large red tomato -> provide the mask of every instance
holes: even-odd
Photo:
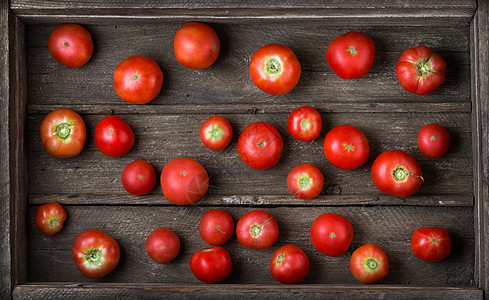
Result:
[[[264,122],[256,122],[247,126],[240,135],[238,142],[238,153],[242,160],[249,166],[255,169],[260,170],[266,169],[272,167],[279,161],[283,148],[283,140],[277,129],[271,124]]]
[[[74,111],[67,109],[60,109],[50,112],[43,120],[40,127],[40,136],[44,147],[48,153],[57,158],[66,158],[75,156],[81,152],[85,144],[86,138],[86,128],[83,119]]]
[[[203,144],[210,149],[217,151],[222,150],[228,146],[231,141],[233,135],[233,131],[231,126],[227,119],[221,116],[212,116],[205,121],[201,126],[199,132],[200,138]]]
[[[309,269],[309,261],[306,254],[298,247],[294,245],[285,245],[274,252],[270,265],[270,270],[272,275],[274,279],[282,283],[287,284],[297,283],[303,280],[307,274]]]
[[[316,139],[319,135],[322,127],[322,123],[321,116],[318,111],[313,108],[309,106],[303,106],[291,112],[288,117],[287,124],[289,133],[295,138],[302,141],[310,142]]]
[[[369,156],[369,144],[367,139],[363,132],[351,125],[340,125],[335,127],[327,133],[324,142],[324,153],[328,161],[337,167],[344,170],[350,170],[358,168],[366,162]]]
[[[48,42],[48,48],[52,56],[60,63],[68,67],[79,67],[87,63],[90,59],[93,53],[94,47],[90,33],[84,28],[77,24],[62,24],[55,28],[51,33]]]
[[[288,189],[292,194],[298,198],[303,199],[311,199],[317,197],[321,192],[323,187],[324,181],[323,173],[318,169],[314,166],[310,164],[301,164],[293,169],[288,175],[287,180]]]
[[[350,262],[350,269],[355,278],[360,282],[368,284],[377,282],[385,278],[388,273],[389,265],[387,256],[383,249],[376,245],[371,243],[369,243],[360,247],[353,252]]]
[[[115,115],[111,115],[105,117],[99,121],[95,129],[95,143],[98,149],[105,155],[111,157],[119,157],[128,153],[134,144],[135,138],[134,134],[130,126],[121,118]]]
[[[349,247],[353,239],[353,229],[351,224],[348,219],[341,215],[333,213],[324,213],[315,219],[311,227],[310,233],[311,235],[311,240],[315,248],[322,253],[329,256],[336,257],[342,255]]]
[[[407,49],[401,56],[396,66],[396,74],[403,88],[408,91],[420,95],[424,95],[432,92],[445,81],[446,62],[439,54],[435,53],[429,48],[425,46],[419,46],[419,47]]]
[[[145,161],[141,160],[137,160],[128,164],[124,169],[121,176],[121,181],[123,186],[126,191],[134,195],[143,195],[148,193],[152,191],[156,183],[156,174],[154,169],[152,165]]]
[[[417,143],[418,147],[423,155],[429,158],[439,158],[445,154],[449,147],[449,135],[447,130],[441,125],[432,123],[433,124],[428,124],[422,127],[417,136]]]
[[[161,264],[168,263],[175,259],[179,252],[180,248],[180,240],[176,234],[172,230],[165,228],[159,228],[154,230],[153,230],[146,240],[146,250],[149,256],[155,261]]]
[[[301,72],[301,66],[294,52],[286,46],[278,44],[269,44],[257,50],[252,57],[250,63],[249,68],[250,76],[253,82],[258,88],[267,93],[274,95],[282,95],[291,91],[297,84],[300,78]]]
[[[37,210],[35,218],[35,224],[38,229],[42,231],[45,235],[51,236],[59,232],[63,227],[64,222],[67,216],[65,209],[57,202],[52,202],[41,205]]]
[[[239,242],[244,246],[248,248],[261,250],[266,249],[273,245],[278,238],[279,230],[276,220],[265,210],[254,210],[246,213],[241,217],[236,226],[236,234]]]
[[[375,46],[373,40],[367,35],[359,32],[351,31],[336,38],[331,42],[326,51],[326,58],[333,71],[342,79],[357,79],[366,75],[373,65],[375,54]]]
[[[449,254],[451,250],[451,241],[448,232],[444,228],[438,227],[421,227],[416,230],[413,234],[411,240],[411,247],[413,252],[416,257],[424,261],[435,262],[441,261],[446,258]]]
[[[200,280],[209,283],[215,283],[224,280],[230,273],[232,268],[232,264],[230,255],[224,248],[218,247],[212,248],[205,248],[200,250],[193,254],[190,260],[190,266],[192,273]]]
[[[199,225],[199,233],[203,240],[209,244],[216,246],[221,245],[227,242],[231,237],[234,231],[234,223],[233,219],[231,215],[225,211],[220,209],[211,209],[206,212],[201,218]]]

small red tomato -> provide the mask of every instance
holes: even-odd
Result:
[[[218,247],[212,248],[205,248],[200,250],[193,254],[190,260],[190,267],[192,272],[196,278],[204,282],[211,283],[215,283],[224,280],[230,273],[232,268],[232,264],[230,255],[224,248]]]
[[[134,134],[130,126],[121,118],[115,115],[111,115],[105,117],[99,121],[95,129],[95,143],[98,149],[105,155],[111,157],[119,157],[128,153],[134,144],[135,139]]]
[[[428,124],[423,126],[419,132],[417,138],[417,143],[418,147],[423,155],[429,158],[440,158],[445,154],[449,147],[449,135],[447,130],[442,126],[438,124]]]
[[[416,257],[424,261],[432,262],[436,262],[440,261],[444,259],[450,254],[451,248],[451,241],[448,232],[444,228],[438,227],[421,227],[416,230],[413,234],[411,240],[411,247],[413,252]]]
[[[277,222],[267,211],[261,210],[254,210],[246,213],[241,217],[236,226],[236,234],[239,242],[244,246],[248,248],[261,250],[266,249],[273,245],[278,238],[279,230]]]
[[[159,228],[154,230],[153,230],[146,240],[146,250],[151,259],[161,264],[165,264],[170,262],[175,259],[179,252],[180,248],[180,240],[176,234],[172,230],[165,228]]]
[[[328,161],[337,167],[344,170],[353,170],[363,165],[367,160],[369,156],[369,144],[367,139],[363,132],[351,125],[340,125],[335,127],[327,133],[324,142],[324,153]]]
[[[267,93],[273,95],[282,95],[291,91],[297,84],[300,78],[301,72],[301,66],[294,52],[286,46],[278,44],[269,44],[257,50],[252,57],[250,63],[249,68],[250,76],[253,82],[258,88]]]
[[[295,196],[300,199],[311,199],[317,197],[321,192],[323,187],[324,181],[323,173],[318,169],[314,166],[310,164],[301,164],[293,169],[288,175],[287,179],[287,183],[289,191]]]
[[[303,106],[291,112],[288,117],[287,124],[288,130],[291,135],[298,140],[306,142],[310,142],[316,139],[319,135],[321,131],[322,125],[321,115],[313,108],[309,106]]]
[[[334,39],[328,47],[326,53],[326,58],[333,71],[342,79],[357,79],[366,75],[373,65],[375,54],[375,46],[373,40],[367,35],[359,32],[351,31],[340,36]]]
[[[445,78],[446,62],[439,54],[435,53],[429,48],[425,46],[420,46],[415,48],[410,48],[403,52],[396,66],[396,74],[403,88],[409,92],[420,95],[424,95],[432,92],[444,82]]]
[[[156,174],[154,169],[152,165],[145,161],[141,160],[137,160],[128,164],[124,169],[121,176],[121,181],[123,186],[126,191],[134,195],[143,195],[148,193],[152,191],[156,183]]]
[[[387,256],[383,249],[376,245],[371,243],[369,243],[360,247],[353,252],[350,262],[350,268],[351,272],[357,280],[363,283],[369,284],[377,282],[385,278],[388,273],[389,267]]]
[[[48,48],[52,56],[61,64],[68,67],[79,67],[87,63],[90,59],[93,53],[94,47],[90,33],[84,28],[77,24],[63,24],[56,27],[51,33],[48,42]]]
[[[222,150],[228,146],[231,141],[233,134],[232,128],[229,122],[224,117],[220,116],[212,116],[205,121],[200,128],[199,134],[201,140],[204,145],[210,149],[217,151]]]
[[[240,135],[238,142],[238,153],[241,159],[249,166],[255,169],[260,170],[266,169],[272,167],[279,161],[283,148],[283,140],[277,129],[271,124],[264,122],[256,122],[247,126]]]
[[[333,213],[324,213],[315,219],[311,227],[310,233],[311,235],[311,240],[315,248],[322,253],[329,256],[336,257],[342,255],[349,247],[353,239],[353,229],[351,224],[348,219],[341,215]]]
[[[63,227],[64,222],[67,216],[65,209],[58,203],[54,202],[50,202],[40,206],[39,207],[36,213],[35,220],[35,224],[38,229],[46,235],[51,236],[59,232]]]
[[[220,209],[211,209],[205,213],[201,218],[199,225],[199,233],[202,239],[209,244],[216,246],[221,245],[225,243],[229,240],[233,233],[234,229],[234,223],[233,219],[230,214]]]
[[[309,269],[309,261],[306,254],[298,247],[294,245],[285,245],[274,252],[270,265],[270,270],[272,275],[274,279],[282,283],[287,284],[297,283],[303,280],[307,274]]]
[[[209,26],[203,23],[197,22],[191,22],[183,25],[176,33],[174,37],[174,47],[175,57],[180,64],[190,69],[199,70],[205,69],[211,66],[218,58],[220,50],[220,41],[215,31]]]

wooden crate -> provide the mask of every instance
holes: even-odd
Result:
[[[93,1],[9,0],[1,2],[0,123],[1,180],[0,297],[21,299],[48,298],[207,298],[211,299],[246,298],[414,298],[488,298],[488,245],[486,240],[488,224],[488,89],[488,2],[484,0],[414,1],[318,1],[219,1]],[[212,207],[224,208],[237,221],[247,210],[265,208],[277,219],[281,237],[272,248],[260,251],[243,248],[234,236],[225,246],[233,258],[233,272],[222,284],[201,284],[191,273],[187,262],[194,251],[207,246],[198,235],[199,216]],[[165,200],[158,185],[150,195],[135,197],[124,192],[119,177],[124,165],[138,158],[150,161],[159,173],[167,161],[180,156],[192,157],[202,163],[209,173],[211,186],[206,196],[194,205],[178,207]],[[248,62],[257,48],[272,42],[282,43],[293,49],[302,65],[301,81],[291,93],[278,97],[268,95],[255,88],[248,76]],[[112,87],[112,71],[119,62],[133,54],[151,57],[159,63],[165,76],[162,93],[148,105],[130,105],[118,98]],[[426,97],[409,94],[400,87],[393,69],[402,50],[419,45],[428,45],[445,58],[448,64],[446,82]],[[370,180],[370,168],[376,156],[389,149],[402,149],[413,155],[421,165],[426,181],[415,195],[403,199],[382,195]],[[43,117],[53,109],[68,107],[83,115],[89,136],[83,153],[71,159],[54,159],[42,149],[38,129]],[[331,70],[323,57],[328,44],[337,36],[352,29],[369,34],[376,43],[375,65],[367,76],[358,80],[340,80]],[[74,239],[83,229],[98,228],[110,233],[121,245],[121,261],[115,270],[102,280],[88,280],[78,270],[70,257]],[[196,20],[209,23],[221,39],[221,53],[217,63],[205,71],[185,70],[173,57],[172,36],[183,23]],[[256,121],[267,121],[277,127],[286,142],[280,162],[268,171],[256,171],[246,166],[237,156],[237,139],[244,126]],[[368,137],[372,151],[366,164],[355,171],[340,171],[324,159],[322,143],[326,132],[336,125],[348,123],[359,127]],[[79,22],[91,32],[96,49],[90,63],[78,69],[65,68],[51,58],[46,45],[49,34],[58,23]],[[346,254],[334,259],[315,251],[308,234],[312,221],[323,212],[337,212],[351,220],[356,235]],[[129,154],[115,159],[103,156],[94,146],[93,133],[98,120],[109,114],[119,115],[131,125],[136,135],[136,144]],[[349,271],[349,257],[355,248],[370,241],[386,249],[390,264],[390,274],[377,285],[359,285]],[[292,243],[304,248],[312,265],[304,283],[293,285],[277,284],[268,272],[271,256],[278,247]],[[424,263],[412,255],[409,243],[412,232],[420,226],[443,226],[449,231],[453,242],[453,253],[442,263]],[[295,165],[312,162],[325,174],[325,189],[317,199],[305,201],[290,196],[285,183],[286,175]],[[319,139],[309,144],[296,141],[287,133],[286,122],[289,111],[306,104],[315,107],[323,116],[323,130]],[[170,227],[181,237],[182,249],[174,263],[158,266],[146,254],[144,246],[147,235],[157,227]],[[202,147],[197,132],[204,119],[217,113],[226,116],[233,126],[235,135],[228,149],[217,153]],[[450,151],[440,160],[424,158],[417,149],[416,136],[421,126],[432,121],[448,127],[452,141]],[[33,225],[37,205],[52,201],[63,204],[69,215],[63,231],[52,237],[43,236]]]

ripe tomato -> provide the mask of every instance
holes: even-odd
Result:
[[[360,247],[353,252],[350,262],[350,269],[355,278],[360,282],[368,284],[377,282],[383,279],[388,274],[389,266],[387,256],[383,249],[376,245],[371,243],[369,243]]]
[[[446,258],[449,254],[451,250],[451,241],[448,232],[444,228],[438,227],[421,227],[416,230],[413,234],[411,240],[411,247],[413,252],[416,257],[424,261],[433,262],[437,262],[442,260]]]
[[[300,78],[301,68],[299,61],[293,51],[284,45],[276,44],[269,44],[257,50],[252,57],[250,63],[249,68],[250,76],[254,84],[260,89],[268,94],[277,95],[282,95],[291,91],[297,84]]]
[[[212,116],[205,121],[200,128],[199,134],[201,140],[204,145],[210,149],[217,151],[222,150],[228,146],[231,141],[233,135],[233,131],[231,126],[229,122],[224,117],[220,116]]]
[[[69,67],[79,67],[87,63],[90,59],[93,53],[94,48],[91,36],[87,30],[78,24],[63,24],[58,26],[52,31],[48,40],[48,48],[53,58],[63,65]]]
[[[287,183],[289,191],[295,196],[300,199],[311,199],[317,197],[321,192],[323,187],[324,181],[323,173],[318,169],[314,166],[310,164],[301,164],[293,169],[288,175],[287,179]]]
[[[190,260],[190,266],[192,273],[200,280],[209,283],[215,283],[223,280],[231,273],[232,265],[231,258],[229,254],[224,248],[218,247],[212,248],[205,248],[200,250],[193,254]]]
[[[424,95],[432,92],[445,81],[446,62],[439,54],[435,53],[429,48],[425,46],[420,46],[415,48],[410,48],[403,52],[396,66],[396,74],[403,88],[408,91],[420,95]]]
[[[135,139],[134,134],[130,126],[121,118],[115,115],[111,115],[105,117],[97,123],[95,130],[95,143],[98,149],[105,155],[111,157],[119,157],[129,152],[134,144]]]
[[[156,174],[154,169],[152,165],[145,161],[141,160],[137,160],[128,164],[124,169],[121,176],[121,181],[123,186],[126,191],[134,195],[143,195],[148,193],[152,191],[156,183]]]
[[[315,248],[322,253],[329,256],[336,257],[342,255],[349,247],[353,239],[353,229],[351,224],[348,219],[341,215],[333,213],[324,213],[315,219],[311,227],[310,233],[311,235],[311,240]]]
[[[429,158],[439,158],[445,154],[449,147],[449,135],[447,130],[441,125],[431,123],[433,124],[428,124],[422,127],[418,134],[417,141],[418,147],[423,155]]]
[[[266,169],[272,167],[279,161],[283,148],[283,140],[277,129],[271,124],[264,122],[256,122],[247,126],[240,135],[238,142],[238,153],[242,160],[249,166],[255,169],[260,170]]]
[[[294,245],[285,245],[274,252],[270,265],[270,270],[272,275],[274,279],[282,283],[287,284],[297,283],[303,280],[307,274],[309,269],[309,261],[306,254],[298,247]]]
[[[75,240],[72,252],[73,259],[76,265],[83,275],[89,278],[96,279],[101,279],[114,270],[118,263],[120,258],[120,249],[118,244],[114,238],[108,234],[98,229],[91,229],[80,233]]]
[[[244,246],[248,248],[261,250],[266,249],[273,245],[278,238],[279,232],[277,221],[266,211],[262,210],[254,210],[246,213],[241,217],[236,226],[236,234],[239,242]]]
[[[60,109],[50,112],[43,120],[40,127],[40,136],[44,147],[48,153],[57,158],[66,158],[75,156],[81,152],[85,144],[86,138],[86,128],[83,119],[74,111],[67,109]]]
[[[113,85],[116,92],[122,99],[130,103],[139,104],[144,104],[151,101],[157,97],[161,90],[163,82],[163,74],[160,68],[156,62],[150,58],[139,56],[131,56],[120,63],[115,69],[113,75]]]
[[[165,264],[171,262],[178,255],[180,248],[180,240],[178,236],[171,230],[166,228],[159,228],[152,231],[148,237],[146,241],[146,250],[149,256],[155,261],[161,264]]]
[[[335,127],[327,133],[324,142],[324,153],[328,161],[337,167],[344,170],[353,170],[363,165],[367,160],[369,156],[369,144],[367,139],[363,132],[351,125],[340,125]]]
[[[174,47],[175,57],[180,64],[190,69],[199,70],[205,69],[211,66],[218,58],[220,50],[220,44],[219,39],[215,31],[209,26],[203,23],[197,22],[191,22],[183,25],[176,33],[174,37]]]
[[[415,159],[405,152],[400,150],[390,150],[379,155],[373,163],[371,173],[373,181],[377,188],[382,192],[395,197],[408,197],[417,191],[424,180],[423,179],[421,170]]]
[[[288,117],[287,124],[289,133],[295,138],[301,141],[310,142],[316,139],[319,135],[321,131],[322,125],[321,115],[313,108],[309,106],[303,106],[291,112]]]
[[[209,244],[216,246],[221,245],[227,242],[231,237],[233,233],[234,229],[234,223],[233,219],[230,214],[220,209],[211,209],[205,213],[201,218],[199,225],[199,233],[203,240]]]
[[[373,65],[375,54],[375,46],[373,40],[367,35],[359,32],[351,31],[340,36],[334,39],[327,48],[326,55],[327,62],[335,73],[342,79],[357,79],[366,75]]]
[[[163,193],[166,199],[178,205],[185,205],[193,203],[201,199],[207,191],[209,183],[209,178],[207,173],[203,166],[191,158],[181,157],[172,160],[165,165],[160,176],[160,181]]]
[[[55,202],[51,202],[41,205],[37,210],[35,218],[35,224],[38,229],[46,235],[51,236],[59,232],[63,228],[63,224],[66,219],[67,215],[65,210],[59,203]]]

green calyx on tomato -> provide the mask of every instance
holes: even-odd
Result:
[[[209,138],[213,140],[214,141],[218,141],[222,138],[224,134],[224,130],[218,125],[214,125],[206,131],[206,132]]]
[[[102,254],[102,250],[98,248],[90,248],[85,254],[84,252],[84,257],[87,262],[90,266],[90,268],[96,268],[100,266],[104,263],[104,259]]]
[[[378,261],[372,258],[367,258],[364,262],[364,264],[367,270],[371,272],[375,272],[379,268],[380,264]]]
[[[282,264],[285,260],[285,256],[282,254],[278,255],[278,256],[276,260],[277,265],[278,264]]]
[[[309,120],[306,119],[304,120],[300,123],[300,127],[303,129],[308,129],[310,125],[310,124]]]
[[[406,167],[401,165],[397,165],[392,171],[392,177],[395,182],[400,183],[404,182],[407,180],[409,175],[419,178],[424,182],[424,178],[422,176],[418,176],[413,173],[414,172],[409,171]]]
[[[429,58],[422,58],[415,62],[415,66],[416,72],[419,77],[427,77],[436,72],[433,70],[432,66],[432,62],[431,58],[433,57],[433,53]]]
[[[266,57],[265,62],[265,71],[267,74],[268,75],[276,76],[280,76],[283,70],[281,60],[277,57]]]
[[[354,46],[352,45],[348,47],[347,52],[349,52],[352,56],[356,56],[358,53],[358,52]]]
[[[68,48],[69,47],[69,43],[68,42],[64,42],[63,45],[64,47]]]
[[[311,187],[312,183],[312,181],[310,177],[306,176],[302,176],[297,179],[298,191],[293,195],[296,196],[300,191],[305,190]]]
[[[263,224],[259,224],[253,223],[255,224],[250,225],[250,235],[254,238],[256,238],[260,236],[262,232],[264,225],[270,221],[273,217],[268,218]]]
[[[138,74],[134,74],[132,80],[133,81],[137,81],[141,78],[140,77]]]
[[[57,135],[58,137],[62,139],[66,139],[70,136],[71,130],[72,129],[75,127],[67,123],[62,123],[57,125],[53,133],[53,135]]]
[[[344,146],[348,151],[351,151],[355,149],[354,145],[350,145],[345,143]]]

